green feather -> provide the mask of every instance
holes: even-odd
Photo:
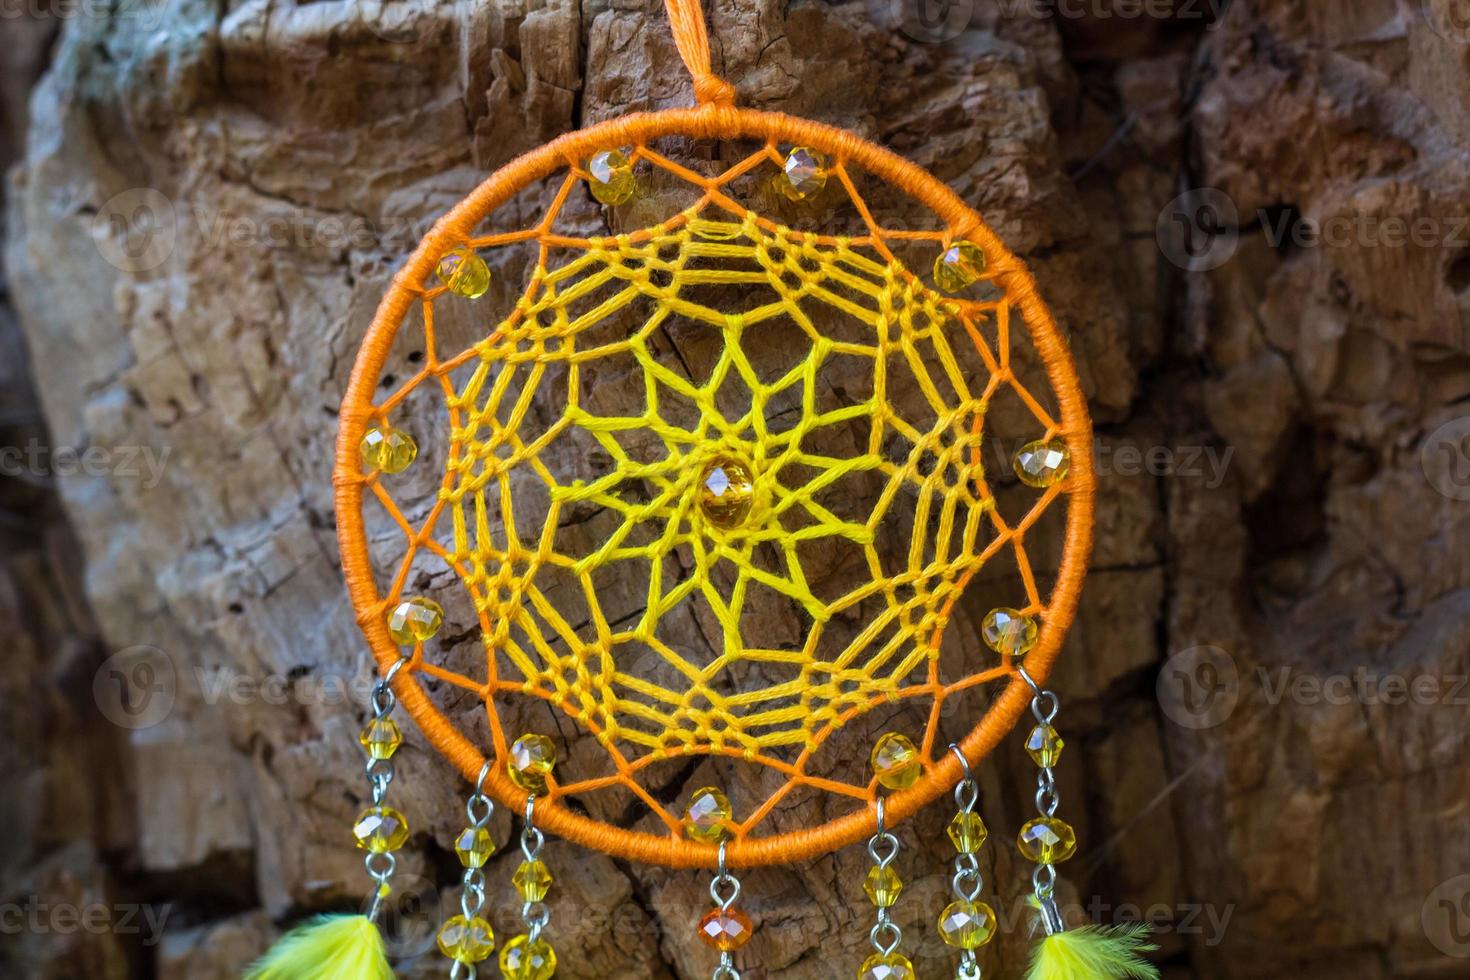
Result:
[[[383,938],[377,927],[363,915],[330,915],[317,918],[288,933],[264,957],[249,968],[243,980],[393,980],[394,975],[388,963]]]
[[[1158,948],[1148,940],[1150,926],[1142,923],[1110,927],[1088,926],[1063,932],[1047,937],[1037,946],[1026,980],[1160,980],[1157,968],[1143,958],[1142,954]]]

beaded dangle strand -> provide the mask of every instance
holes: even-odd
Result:
[[[876,800],[877,831],[868,844],[868,854],[874,863],[865,882],[865,890],[877,911],[877,920],[869,935],[875,953],[865,960],[858,973],[858,980],[916,980],[911,962],[897,950],[902,940],[902,929],[893,921],[890,911],[903,890],[902,880],[891,866],[901,849],[898,839],[886,826],[885,799],[881,796]]]
[[[407,821],[399,811],[383,804],[395,774],[392,758],[403,741],[401,730],[390,716],[398,703],[390,684],[410,658],[402,657],[375,683],[369,698],[375,715],[358,738],[368,756],[364,769],[370,785],[372,805],[362,811],[353,827],[353,835],[358,848],[367,851],[363,861],[368,874],[377,885],[366,914],[369,921],[376,922],[384,899],[391,894],[391,879],[396,869],[396,852],[406,843],[409,832]]]
[[[741,881],[729,872],[726,859],[727,842],[722,841],[719,846],[717,875],[711,880],[709,892],[716,907],[702,918],[699,925],[699,937],[720,953],[720,959],[712,974],[712,980],[741,980],[741,975],[734,962],[734,952],[746,944],[752,933],[752,925],[743,912],[734,906],[742,891]]]
[[[479,964],[490,957],[494,950],[495,940],[492,926],[482,915],[486,898],[486,882],[483,868],[497,848],[486,826],[494,814],[495,804],[482,791],[490,770],[490,762],[482,767],[473,792],[465,804],[469,825],[456,839],[455,850],[464,869],[461,914],[446,921],[438,933],[437,942],[442,953],[453,961],[449,976],[454,980],[475,980]]]
[[[1041,688],[1021,666],[1016,670],[1033,692],[1031,709],[1037,723],[1028,736],[1025,748],[1038,767],[1036,802],[1039,816],[1022,826],[1017,845],[1023,857],[1035,864],[1032,876],[1033,897],[1046,938],[1036,947],[1026,980],[1158,980],[1159,970],[1142,957],[1142,953],[1158,948],[1147,940],[1150,928],[1142,923],[1105,928],[1092,925],[1068,930],[1056,900],[1057,865],[1075,856],[1077,843],[1074,829],[1055,815],[1061,801],[1054,770],[1065,744],[1052,724],[1060,710],[1060,700],[1054,692]]]
[[[391,881],[397,867],[396,853],[406,842],[410,831],[404,815],[384,803],[395,774],[392,758],[404,740],[400,729],[391,716],[398,702],[390,684],[411,659],[401,655],[376,681],[369,696],[373,717],[360,733],[358,740],[367,758],[364,768],[370,787],[371,803],[353,822],[352,833],[357,848],[366,851],[363,865],[376,886],[362,915],[323,915],[291,931],[245,972],[245,980],[289,980],[309,976],[349,977],[353,980],[393,980],[384,937],[378,925],[384,902],[392,892]]]
[[[964,776],[953,792],[958,809],[946,832],[956,850],[951,886],[955,899],[939,915],[937,926],[942,941],[961,952],[955,980],[980,980],[981,972],[975,951],[991,941],[996,930],[996,917],[992,906],[978,899],[985,886],[978,855],[989,835],[981,816],[975,812],[979,791],[967,760],[959,747],[951,743],[949,749],[959,762]]]
[[[535,808],[538,795],[545,795],[550,787],[548,781],[556,760],[556,747],[546,736],[527,734],[513,742],[506,769],[512,782],[528,793],[520,842],[523,859],[513,877],[513,882],[522,899],[521,915],[527,931],[511,939],[501,950],[499,961],[503,980],[548,980],[554,974],[557,961],[555,950],[541,935],[550,920],[550,912],[544,903],[554,878],[540,856],[545,844],[545,834],[535,825]]]
[[[739,980],[740,974],[735,967],[733,954],[747,943],[755,930],[748,916],[734,905],[741,891],[740,881],[729,873],[726,857],[733,811],[726,795],[716,787],[703,787],[694,791],[684,814],[683,826],[685,837],[703,843],[718,844],[717,873],[710,886],[710,895],[716,906],[702,917],[697,926],[698,938],[721,955],[713,976],[715,980]]]

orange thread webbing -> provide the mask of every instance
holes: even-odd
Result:
[[[384,611],[403,591],[413,550],[427,549],[455,567],[456,556],[432,537],[433,527],[450,502],[442,493],[422,527],[411,526],[376,476],[362,474],[357,448],[368,425],[385,420],[416,385],[433,382],[454,399],[449,372],[481,355],[475,348],[441,360],[435,348],[432,301],[438,292],[424,287],[439,259],[453,248],[539,239],[544,269],[548,245],[586,246],[587,241],[555,236],[549,222],[576,182],[569,175],[542,225],[527,232],[475,237],[479,222],[519,191],[565,168],[577,175],[582,161],[601,149],[632,145],[638,156],[703,189],[704,203],[739,215],[748,213],[723,190],[750,160],[715,178],[701,176],[653,153],[647,144],[664,136],[761,140],[767,145],[755,158],[774,156],[778,145],[806,144],[826,153],[872,234],[845,242],[866,246],[890,261],[884,239],[847,175],[857,167],[906,192],[937,215],[945,227],[938,234],[902,233],[888,237],[966,238],[981,246],[1004,300],[993,308],[1001,339],[988,363],[993,375],[1010,383],[1047,430],[1040,435],[1065,438],[1072,453],[1071,476],[1045,493],[1027,517],[1011,528],[993,514],[998,541],[1014,544],[1027,597],[1042,620],[1040,638],[1025,660],[1031,676],[1044,683],[1075,613],[1091,540],[1093,483],[1090,421],[1070,354],[1029,273],[970,208],[924,170],[852,134],[782,114],[738,109],[721,98],[702,99],[699,108],[628,116],[562,137],[500,169],[434,227],[396,278],[366,335],[343,401],[335,480],[344,573],[358,620],[383,671],[401,656],[385,630]],[[647,761],[623,758],[612,746],[616,776],[553,787],[551,797],[538,801],[538,822],[549,831],[592,848],[629,859],[678,867],[714,867],[715,849],[680,838],[676,819],[640,786],[636,777]],[[914,787],[888,797],[888,819],[895,824],[951,788],[960,777],[959,763],[935,742],[942,694],[1007,674],[1013,678],[960,746],[972,764],[990,752],[1029,706],[1030,690],[1007,663],[943,688],[931,659],[928,681],[913,688],[935,699],[924,742],[925,774]],[[745,819],[728,851],[732,867],[799,861],[855,842],[874,833],[876,815],[870,804],[818,827],[761,837],[748,833],[795,784],[869,800],[876,790],[805,776],[799,765],[757,758],[790,776],[786,788]],[[478,775],[486,755],[447,720],[414,675],[421,672],[474,691],[486,701],[491,721],[492,758],[504,761],[508,743],[492,701],[499,690],[527,691],[525,682],[497,678],[492,651],[488,682],[475,682],[426,661],[421,648],[395,682],[395,691],[428,740],[471,781]],[[568,794],[625,784],[670,828],[667,836],[637,832],[592,821],[566,804]],[[1050,601],[1039,597],[1023,547],[1025,533],[1047,505],[1064,493],[1068,502],[1065,541]],[[411,553],[386,591],[380,592],[371,569],[362,511],[365,493],[375,496],[403,531]],[[1011,309],[1020,312],[1058,400],[1059,416],[1054,421],[1010,374],[1005,339]],[[424,304],[426,357],[422,370],[387,400],[373,401],[391,346],[412,304]],[[708,79],[708,44],[697,7],[682,0],[669,0],[681,52],[700,86],[701,64]],[[487,780],[488,791],[508,806],[523,807],[526,797],[496,765]],[[703,748],[706,752],[751,759],[748,748]],[[766,232],[780,229],[764,218],[755,221]],[[814,243],[835,243],[836,237],[808,236]],[[839,725],[860,712],[854,707],[838,720]],[[482,608],[482,629],[493,630]]]

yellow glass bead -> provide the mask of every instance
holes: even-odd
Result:
[[[1051,768],[1058,764],[1065,744],[1057,731],[1049,725],[1038,725],[1031,730],[1026,743],[1026,750],[1038,767]]]
[[[456,915],[445,922],[437,936],[437,943],[442,954],[452,960],[468,964],[478,963],[488,959],[494,950],[494,936],[492,926],[481,917],[467,918],[462,915]]]
[[[863,964],[858,973],[858,980],[915,980],[916,975],[911,962],[899,953],[878,953],[868,958]]]
[[[975,950],[990,942],[996,932],[996,918],[993,908],[986,903],[961,900],[952,903],[945,908],[938,918],[938,931],[943,941],[949,946],[965,950]]]
[[[390,635],[394,642],[401,646],[412,646],[430,639],[438,632],[443,622],[443,609],[436,601],[422,597],[412,597],[402,601],[390,612],[387,622]]]
[[[947,833],[957,852],[963,854],[973,854],[979,852],[988,838],[988,829],[980,815],[973,812],[959,812],[952,820],[947,829]]]
[[[404,741],[400,727],[390,718],[374,718],[360,733],[359,742],[371,758],[377,760],[386,760],[391,758]]]
[[[685,813],[684,828],[686,834],[690,839],[705,843],[718,843],[728,836],[730,822],[733,818],[733,811],[730,802],[724,793],[713,787],[705,787],[695,790]]]
[[[828,178],[828,161],[823,154],[809,147],[799,146],[789,151],[782,168],[782,172],[776,184],[784,195],[795,202],[813,198],[825,188]]]
[[[409,834],[408,822],[399,811],[384,805],[366,808],[359,816],[351,829],[357,848],[375,853],[386,853],[401,849],[406,842]]]
[[[1018,838],[1018,846],[1021,853],[1026,859],[1041,864],[1054,864],[1064,862],[1076,853],[1076,838],[1074,829],[1062,820],[1052,817],[1041,817],[1028,822],[1022,829]]]
[[[507,767],[509,777],[513,783],[526,792],[539,795],[547,792],[547,778],[554,766],[557,755],[555,744],[548,737],[535,734],[526,734],[517,739],[511,747]]]
[[[545,863],[539,860],[522,861],[511,879],[524,902],[540,902],[545,898],[554,880]]]
[[[498,847],[487,829],[480,827],[470,827],[462,831],[456,839],[454,847],[463,867],[475,869],[483,868]]]
[[[1006,654],[1016,657],[1022,656],[1034,647],[1039,632],[1036,621],[1014,609],[1001,607],[990,611],[982,620],[982,637],[985,643],[998,653]]]
[[[589,188],[594,198],[603,204],[612,206],[621,205],[632,198],[636,190],[636,180],[633,163],[619,150],[608,150],[596,154],[587,162],[587,170],[590,175]]]
[[[922,765],[918,751],[910,739],[898,733],[889,733],[882,736],[875,745],[870,757],[870,763],[880,784],[888,790],[901,790],[912,786],[922,774]]]
[[[1030,487],[1042,489],[1055,485],[1065,479],[1069,472],[1070,464],[1070,450],[1062,439],[1032,441],[1023,446],[1013,457],[1013,468],[1019,479]]]
[[[522,935],[512,939],[503,947],[499,959],[503,980],[549,980],[554,974],[557,960],[556,955],[550,944],[543,940],[531,942],[528,936]]]
[[[363,436],[359,449],[361,462],[365,470],[371,471],[376,470],[389,474],[397,474],[407,469],[416,458],[418,450],[415,442],[409,435],[401,430],[386,426],[372,426]]]
[[[491,281],[491,274],[487,264],[474,250],[466,247],[451,252],[442,258],[436,270],[437,277],[451,292],[468,299],[477,299],[488,291]]]
[[[904,888],[904,884],[897,872],[890,867],[873,866],[867,874],[864,885],[864,891],[875,906],[881,908],[889,908],[896,904]]]
[[[720,528],[728,529],[739,526],[747,519],[752,509],[754,497],[754,480],[750,469],[734,459],[722,457],[709,463],[701,475],[699,489],[699,505],[706,519]]]
[[[957,293],[978,282],[985,272],[986,260],[983,251],[974,243],[967,241],[954,242],[936,258],[933,271],[935,284],[941,290],[948,293]]]

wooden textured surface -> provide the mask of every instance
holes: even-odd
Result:
[[[1067,747],[1062,804],[1081,831],[1086,855],[1065,868],[1081,914],[1110,919],[1131,904],[1163,919],[1168,974],[1180,978],[1466,977],[1466,798],[1466,675],[1470,673],[1470,468],[1455,420],[1469,413],[1470,228],[1462,220],[1470,183],[1469,39],[1440,0],[1254,0],[1201,20],[1210,3],[1176,3],[1173,17],[1127,16],[1124,4],[974,4],[969,30],[935,44],[883,0],[829,5],[717,0],[710,13],[716,67],[751,104],[847,126],[927,167],[979,210],[1035,272],[1071,339],[1100,430],[1098,546],[1075,636],[1057,669]],[[691,98],[657,3],[191,2],[64,16],[56,23],[0,19],[5,149],[19,163],[7,190],[3,445],[106,449],[97,466],[3,475],[6,759],[0,782],[0,925],[24,922],[0,948],[4,976],[226,978],[297,915],[356,903],[364,879],[342,832],[363,795],[355,741],[368,662],[341,591],[327,481],[337,403],[357,341],[393,269],[431,220],[499,164],[571,127]],[[553,927],[567,978],[697,977],[712,966],[691,925],[706,905],[703,876],[630,866],[552,843]],[[745,906],[760,923],[747,977],[850,976],[871,922],[857,849],[809,865],[747,875]],[[411,735],[392,794],[416,819],[404,873],[452,907],[461,782]],[[986,975],[1016,977],[1028,939],[1019,904],[1025,871],[1006,844],[1029,807],[1029,762],[1011,750],[984,772],[988,888],[1008,914]],[[947,885],[942,805],[905,827],[903,924],[922,976],[942,976],[949,961],[929,926]],[[139,663],[172,672],[176,690],[163,717],[143,726],[106,696],[113,674],[154,685]],[[1229,224],[1229,261],[1179,266],[1202,232]],[[497,928],[513,932],[509,849],[491,863]],[[1210,685],[1235,708],[1202,728],[1185,681]],[[1169,202],[1199,186],[1216,189],[1235,216],[1192,205],[1176,223]],[[66,927],[64,907],[105,909],[104,928]],[[669,777],[673,795],[710,774],[698,766]],[[435,955],[422,956],[402,976],[443,975]],[[49,60],[25,121],[18,98]],[[1299,233],[1310,218],[1326,223],[1321,243]],[[45,428],[22,381],[26,356]],[[1431,697],[1393,695],[1394,676]]]

